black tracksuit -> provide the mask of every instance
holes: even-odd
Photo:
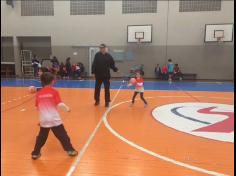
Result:
[[[100,94],[101,86],[102,82],[104,84],[105,92],[105,101],[106,103],[110,102],[110,77],[111,77],[110,73],[110,69],[111,69],[115,72],[119,71],[118,70],[115,66],[115,63],[113,58],[110,54],[106,53],[107,54],[101,54],[103,53],[100,52],[96,53],[92,66],[92,73],[95,74],[96,83],[95,84],[95,89],[94,98],[96,102],[99,102],[100,100]]]

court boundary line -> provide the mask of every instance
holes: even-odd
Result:
[[[182,82],[191,83],[209,83],[224,84],[234,84],[234,82],[232,81],[196,81],[198,80],[194,81],[182,80]],[[89,82],[96,81],[91,79],[79,80],[68,80],[58,79],[58,81],[81,81],[79,82],[87,81]],[[12,78],[8,79],[11,80],[23,80],[23,81],[27,80],[34,81],[38,79],[31,79],[15,78],[10,79]],[[169,80],[160,80],[156,79],[158,80],[156,81],[147,80],[146,82],[165,82]],[[119,82],[121,81],[115,80],[111,80],[111,82]],[[4,81],[7,81],[7,78],[3,78]],[[117,77],[117,79],[121,78],[122,77]],[[153,79],[155,79],[154,77]]]
[[[201,92],[210,93],[208,92],[213,93],[219,92],[222,93],[234,93],[234,91],[218,91],[212,90],[206,91],[202,90],[204,91],[198,90],[183,90],[175,89],[171,90],[163,89],[145,89],[146,92],[151,91],[156,91],[171,92],[175,92],[173,91],[180,92],[184,91],[195,92]],[[82,89],[86,90],[85,89],[93,90],[95,88],[93,87],[89,87],[85,88],[81,87],[55,87],[53,88],[60,89],[79,89],[84,90]],[[25,88],[29,86],[27,86],[1,86],[1,88]],[[110,88],[110,90],[117,90],[120,88]],[[120,89],[123,90],[131,90],[133,89],[126,88],[124,89]],[[104,87],[100,88],[103,89],[103,88]]]
[[[105,112],[101,118],[93,131],[84,145],[81,150],[79,154],[75,160],[70,167],[69,171],[67,172],[66,176],[71,176],[74,172],[79,164],[86,151],[94,138],[100,128],[103,123],[103,121],[106,116],[105,116],[107,111],[112,107],[112,105],[117,97],[120,91],[122,86],[123,86],[121,82],[120,88],[117,91],[111,102],[109,107]]]
[[[4,113],[14,109],[23,105],[26,103],[31,102],[29,101],[33,100],[34,97],[33,96],[29,98],[19,104],[16,105],[5,109],[1,110],[1,113]]]
[[[168,157],[161,155],[150,150],[146,149],[131,141],[127,139],[114,130],[110,125],[107,120],[109,112],[111,112],[111,110],[125,103],[131,102],[131,100],[127,100],[129,101],[123,101],[118,103],[114,105],[105,112],[105,117],[103,121],[106,128],[116,137],[122,141],[126,143],[132,147],[145,153],[170,163],[183,167],[196,171],[207,174],[217,176],[228,176],[228,175],[209,170],[195,166],[182,162],[178,161]],[[158,96],[156,97],[146,97],[146,99],[150,99],[157,98]]]

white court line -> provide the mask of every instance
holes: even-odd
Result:
[[[233,98],[223,97],[208,97],[206,98],[219,99],[226,99],[233,100]]]
[[[188,98],[190,97],[185,95],[181,96],[173,96],[169,95],[171,96],[156,96],[159,98],[173,98],[171,97],[180,98]],[[193,96],[191,97],[195,97],[200,98],[205,96]]]
[[[11,103],[12,101],[16,101],[29,96],[31,95],[24,95],[24,96],[16,98],[14,98],[11,100],[5,102],[1,102],[1,104]]]
[[[81,150],[79,154],[74,162],[71,166],[69,170],[66,175],[67,176],[71,176],[75,170],[83,156],[90,144],[95,136],[101,125],[103,121],[106,116],[106,112],[112,107],[109,107],[105,112],[103,116],[102,117],[94,130],[85,144]],[[113,104],[121,89],[122,85],[123,84],[121,84],[113,99],[110,104],[111,105]]]
[[[203,173],[210,174],[208,175],[221,176],[227,176],[224,174],[212,171],[202,168],[198,167],[185,163],[172,159],[154,152],[144,148],[138,145],[133,142],[128,140],[124,137],[122,136],[112,128],[109,124],[107,120],[108,113],[114,108],[120,105],[132,101],[130,100],[128,101],[126,101],[118,103],[110,108],[106,111],[104,116],[103,121],[107,129],[115,136],[124,142],[137,149],[143,152],[155,157],[171,163],[176,165],[190,169],[196,171]],[[147,99],[150,99],[155,97],[147,97]]]

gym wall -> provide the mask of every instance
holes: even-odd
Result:
[[[72,62],[76,62],[80,61],[84,63],[87,70],[89,66],[88,60],[89,56],[89,46],[97,46],[101,43],[106,43],[110,50],[119,49],[133,53],[134,59],[117,62],[117,64],[120,69],[121,74],[113,74],[113,76],[121,76],[129,71],[130,67],[134,65],[144,64],[146,77],[154,77],[154,66],[158,63],[162,65],[166,63],[168,58],[172,58],[173,62],[179,64],[183,72],[190,73],[197,73],[199,79],[218,79],[233,80],[233,65],[234,59],[233,42],[225,43],[222,45],[204,43],[204,38],[205,24],[229,23],[233,23],[234,19],[234,2],[221,0],[221,10],[211,11],[192,11],[180,12],[179,1],[161,1],[157,1],[157,13],[122,13],[122,1],[105,1],[105,14],[91,15],[70,15],[70,1],[53,1],[54,10],[51,16],[21,16],[21,1],[14,1],[14,8],[7,5],[5,1],[1,1],[1,15],[2,25],[1,36],[13,36],[13,42],[16,50],[19,43],[16,37],[35,36],[33,37],[44,36],[51,36],[51,53],[59,58],[60,61],[65,61],[66,57],[71,56]],[[127,25],[141,25],[143,24],[152,24],[153,28],[152,43],[139,46],[127,43]],[[19,56],[15,50],[15,58],[16,68],[19,63]],[[72,55],[76,51],[79,55]],[[19,68],[16,74],[20,75]]]

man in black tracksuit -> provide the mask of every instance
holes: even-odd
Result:
[[[115,63],[113,58],[106,50],[106,46],[105,44],[101,44],[100,47],[100,52],[96,53],[92,66],[92,74],[95,74],[95,80],[96,78],[95,87],[95,91],[94,96],[95,102],[95,106],[99,105],[100,99],[100,92],[102,83],[104,84],[105,92],[105,106],[108,107],[109,107],[110,97],[110,69],[111,69],[115,72],[119,71],[118,70],[115,66]]]

